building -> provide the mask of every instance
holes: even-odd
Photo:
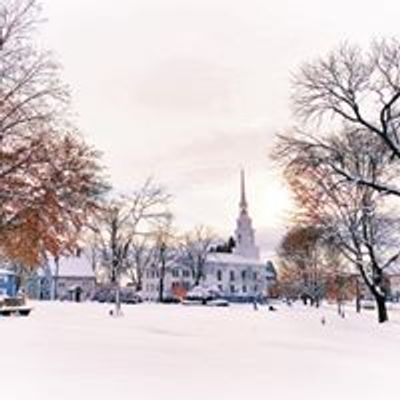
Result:
[[[0,296],[2,296],[15,297],[17,293],[17,279],[16,274],[12,271],[5,269],[0,269]]]
[[[260,253],[255,240],[255,233],[249,213],[245,187],[245,178],[244,171],[241,171],[239,213],[236,223],[236,227],[234,235],[236,244],[232,253],[219,253],[213,252],[208,254],[202,285],[215,288],[223,297],[233,301],[250,301],[256,297],[262,297],[267,296],[269,287],[276,281],[276,272],[271,262],[261,260]],[[194,286],[192,270],[178,261],[172,266],[167,268],[164,283],[164,297],[181,297]],[[146,300],[157,300],[159,292],[159,272],[157,266],[153,266],[144,271],[142,297]]]
[[[65,300],[79,302],[91,299],[96,289],[96,277],[93,265],[92,258],[85,252],[79,251],[73,256],[64,256],[57,258],[50,258],[46,264],[38,270],[37,274],[29,283],[28,295],[31,297],[46,300]]]

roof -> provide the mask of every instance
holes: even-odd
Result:
[[[62,277],[87,278],[95,278],[95,273],[93,270],[92,263],[90,257],[83,252],[80,256],[66,256],[60,257],[58,264],[58,274],[57,271],[56,264],[54,258],[51,258],[49,261],[50,271],[53,276]],[[43,268],[40,274],[45,275],[44,268]]]
[[[0,269],[0,275],[15,275],[15,272],[12,271],[7,269],[1,268]]]
[[[262,267],[266,266],[266,263],[257,259],[250,258],[242,256],[238,254],[228,253],[209,253],[207,260],[209,262],[218,263],[230,265],[234,264],[237,265],[250,266],[248,265]]]
[[[390,275],[388,276],[395,275],[400,275],[400,265],[396,263],[397,264],[393,264],[385,270],[385,274]]]

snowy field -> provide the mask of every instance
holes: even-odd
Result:
[[[35,309],[30,318],[0,318],[1,359],[0,364],[0,400],[92,400],[115,399],[122,400],[273,399],[318,400],[341,399],[399,399],[400,385],[400,312],[391,312],[392,322],[385,326],[377,326],[374,311],[364,312],[361,316],[350,313],[350,318],[340,320],[332,309],[310,310],[298,306],[291,308],[282,305],[277,313],[272,313],[261,307],[257,313],[248,305],[219,308],[173,305],[149,305],[124,306],[124,318],[113,318],[108,315],[109,306],[97,304],[35,303]],[[320,322],[322,314],[326,315],[327,323],[324,327]]]

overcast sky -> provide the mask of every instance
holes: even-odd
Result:
[[[290,76],[302,62],[324,53],[346,39],[365,45],[372,37],[399,35],[400,2],[396,1],[248,0],[116,0],[112,2],[96,0],[43,0],[48,21],[43,36],[47,46],[53,49],[64,68],[64,79],[71,85],[74,106],[79,124],[90,142],[104,152],[104,161],[114,186],[125,191],[138,185],[149,175],[166,186],[174,196],[174,207],[178,225],[185,229],[200,223],[210,225],[219,233],[228,236],[233,230],[237,213],[240,167],[246,168],[250,209],[260,244],[265,252],[272,250],[285,226],[290,202],[282,182],[267,157],[276,132],[291,125],[289,104]]]

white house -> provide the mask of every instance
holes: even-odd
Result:
[[[39,270],[39,282],[40,280],[39,297],[42,299],[56,299],[80,302],[90,299],[94,294],[96,287],[96,277],[93,265],[92,259],[89,254],[83,251],[79,251],[75,256],[62,256],[57,259],[53,258],[49,259],[47,264]]]
[[[204,273],[205,277],[202,283],[204,285],[216,287],[224,298],[241,301],[249,301],[255,297],[267,295],[268,287],[276,280],[276,273],[271,262],[260,260],[260,253],[255,241],[255,232],[252,226],[252,221],[249,215],[245,189],[245,181],[244,172],[241,171],[241,185],[239,209],[239,215],[237,219],[235,234],[235,240],[236,244],[233,253],[212,253],[208,255]],[[188,267],[181,265],[177,262],[173,267],[167,269],[164,284],[164,297],[180,296],[193,287],[194,283],[192,272]],[[150,267],[144,272],[142,297],[146,300],[157,300],[159,291],[159,270],[155,267]]]

